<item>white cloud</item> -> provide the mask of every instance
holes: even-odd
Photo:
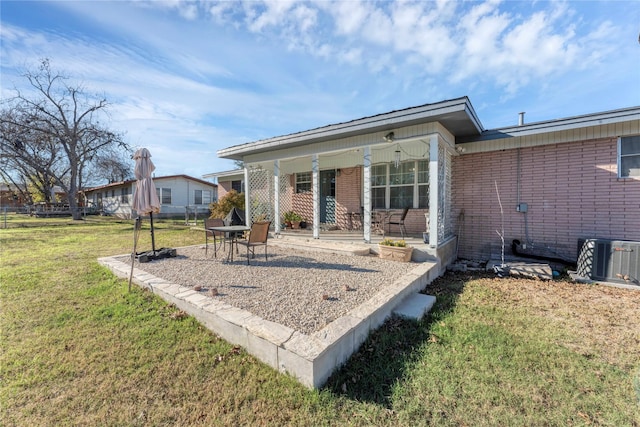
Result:
[[[634,88],[629,76],[631,48],[620,49],[620,41],[632,30],[637,49],[637,25],[622,12],[617,16],[601,16],[611,8],[609,3],[590,2],[603,8],[596,13],[582,3],[414,1],[381,2],[357,1],[285,1],[223,2],[173,1],[43,3],[70,20],[27,30],[2,20],[2,96],[6,94],[18,66],[48,56],[56,67],[72,71],[93,91],[104,92],[113,103],[113,119],[127,130],[132,143],[174,147],[165,151],[158,149],[158,162],[174,167],[170,152],[180,140],[184,147],[205,147],[212,151],[226,146],[406,107],[470,94],[477,110],[493,113],[497,105],[538,98],[559,100],[558,90],[579,82],[588,86],[589,75],[616,85]],[[626,91],[627,100],[634,91]]]

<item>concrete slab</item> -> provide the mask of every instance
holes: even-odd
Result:
[[[394,311],[394,313],[400,316],[417,320],[421,320],[423,316],[429,312],[433,306],[436,300],[436,296],[434,296],[417,293],[406,298],[402,302]]]
[[[413,270],[359,306],[330,323],[321,330],[310,335],[304,334],[287,327],[271,322],[222,302],[204,293],[176,284],[172,284],[138,269],[134,269],[133,282],[142,287],[149,288],[157,295],[194,317],[207,328],[230,343],[244,347],[248,352],[280,372],[291,374],[307,387],[321,387],[335,370],[349,359],[366,339],[371,331],[379,327],[394,311],[400,314],[419,318],[430,309],[435,298],[416,293],[438,276],[439,263],[426,262],[417,265]],[[354,255],[361,253],[367,245],[343,244],[343,250],[337,242],[311,242],[307,250],[329,251]],[[100,258],[99,262],[108,268],[117,276],[128,280],[131,266],[118,260],[114,257]],[[288,243],[283,242],[284,247],[292,248]]]

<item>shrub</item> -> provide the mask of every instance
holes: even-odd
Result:
[[[228,213],[235,207],[244,211],[245,207],[245,200],[244,193],[239,193],[235,190],[231,190],[224,196],[217,201],[210,204],[209,208],[211,212],[210,218],[225,218]]]

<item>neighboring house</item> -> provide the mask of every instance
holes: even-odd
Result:
[[[172,175],[152,178],[161,204],[161,208],[158,217],[169,217],[184,216],[188,212],[192,214],[197,211],[198,215],[208,215],[210,203],[217,200],[217,185],[207,181],[185,175]],[[102,213],[122,218],[133,218],[138,215],[132,208],[132,200],[136,185],[136,179],[90,188],[83,191],[88,205],[97,209]]]
[[[244,192],[244,182],[245,178],[243,169],[239,169],[234,170],[219,172],[203,175],[203,178],[207,179],[216,178],[217,182],[218,200],[224,197],[229,191],[234,190],[238,193]]]
[[[22,197],[22,193],[19,188],[12,184],[0,183],[0,206],[4,208],[13,209],[22,207],[29,202]],[[23,191],[26,186],[22,185],[21,187]]]
[[[0,183],[0,207],[17,209],[15,208],[24,208],[30,202],[23,197],[23,192],[27,191],[27,184],[20,184],[17,188],[14,184]],[[66,202],[66,194],[62,188],[56,185],[52,190],[52,199],[54,203],[59,201]],[[45,203],[38,203],[42,207]]]
[[[321,238],[322,224],[331,224],[341,228],[352,228],[355,217],[365,242],[370,242],[373,229],[372,214],[411,208],[406,219],[407,233],[419,236],[427,230],[429,244],[445,262],[456,257],[486,259],[500,254],[502,233],[508,253],[513,240],[517,240],[526,248],[539,248],[542,253],[576,260],[578,239],[587,237],[640,240],[640,106],[564,119],[525,124],[521,115],[520,125],[491,130],[483,128],[468,98],[456,99],[399,110],[287,135],[230,147],[218,151],[218,157],[245,162],[245,170],[209,174],[226,191],[234,185],[244,185],[249,219],[265,213],[279,231],[283,213],[291,209],[301,213],[312,228],[314,238]]]

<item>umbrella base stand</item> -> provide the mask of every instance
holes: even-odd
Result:
[[[178,256],[177,255],[176,249],[170,248],[161,248],[155,251],[151,251],[136,253],[136,258],[140,263],[144,263],[159,259],[174,257]]]

